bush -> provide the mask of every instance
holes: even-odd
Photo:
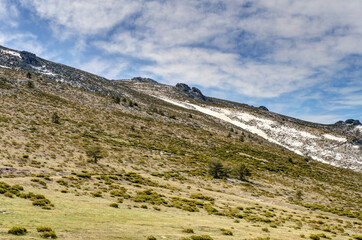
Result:
[[[151,235],[152,236],[148,236],[147,239],[148,240],[157,240],[157,238]]]
[[[229,236],[233,235],[232,231],[225,229],[221,229],[223,235],[229,235]]]
[[[110,207],[117,208],[119,207],[117,203],[112,203],[111,202]]]
[[[93,197],[102,197],[102,192],[98,191],[96,192],[91,193]]]
[[[212,197],[203,195],[204,194],[198,193],[194,193],[189,196],[194,199],[199,199],[208,201],[212,201],[216,200]]]
[[[57,236],[54,231],[47,231],[43,232],[40,236],[40,237],[48,239],[56,239],[57,237]]]
[[[186,228],[182,230],[184,231],[182,232],[187,233],[194,233],[194,230],[191,228]]]
[[[213,238],[211,236],[207,235],[195,235],[191,236],[191,239],[194,240],[213,240]]]
[[[49,232],[53,231],[52,228],[44,226],[40,226],[42,227],[38,227],[37,230],[39,232]]]
[[[33,201],[32,205],[33,204],[35,206],[45,206],[51,203],[50,200],[46,199],[41,199],[37,200]]]
[[[27,229],[23,227],[12,227],[12,228],[8,230],[8,234],[19,235],[25,235],[27,233]]]
[[[246,180],[246,177],[250,177],[251,175],[251,173],[249,169],[243,164],[240,164],[238,165],[233,169],[233,173],[236,178],[240,180]]]
[[[320,238],[319,234],[311,234],[309,237],[310,239],[315,240],[320,240]]]

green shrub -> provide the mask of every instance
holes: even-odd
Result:
[[[199,199],[208,201],[212,201],[216,200],[212,197],[203,195],[204,194],[198,193],[194,193],[189,196],[194,199]]]
[[[13,198],[13,194],[12,193],[7,191],[7,192],[4,193],[5,198],[6,197]]]
[[[102,197],[102,192],[98,191],[96,192],[91,193],[93,197]]]
[[[311,234],[309,237],[310,239],[315,240],[320,240],[320,238],[319,234]]]
[[[148,240],[157,240],[157,238],[151,235],[152,236],[148,236],[147,239]]]
[[[32,205],[33,204],[35,206],[45,206],[51,203],[50,200],[46,199],[41,199],[37,200],[33,201]]]
[[[79,173],[75,175],[79,177],[82,178],[91,178],[91,174],[89,173]]]
[[[40,232],[49,232],[53,231],[52,228],[44,226],[40,226],[42,227],[37,227],[37,231]]]
[[[194,233],[194,230],[191,228],[186,228],[182,230],[184,231],[182,232],[189,233]]]
[[[56,239],[57,237],[57,236],[54,231],[47,231],[43,232],[40,236],[40,237],[48,239]]]
[[[356,235],[358,236],[352,236],[357,240],[362,240],[362,235]]]
[[[132,198],[134,202],[144,202],[149,203],[153,205],[167,205],[167,203],[163,195],[159,194],[151,189],[148,189],[148,190],[137,192],[137,195]]]
[[[8,230],[8,234],[19,235],[25,235],[27,233],[27,229],[23,227],[12,227],[12,228]]]
[[[233,235],[232,231],[225,229],[221,229],[223,235]]]
[[[111,202],[110,207],[117,208],[119,207],[117,203],[112,203]]]
[[[195,235],[191,236],[191,239],[194,240],[213,240],[213,238],[211,236],[207,235]]]

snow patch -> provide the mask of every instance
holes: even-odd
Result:
[[[249,113],[244,110],[192,104],[192,103],[179,101],[162,96],[158,96],[151,93],[150,95],[180,107],[195,110],[214,117],[234,125],[259,136],[271,142],[279,145],[302,156],[309,156],[318,161],[329,164],[334,166],[345,167],[359,171],[362,169],[362,157],[360,149],[347,142],[346,138],[337,136],[330,134],[314,133],[308,132],[306,128],[289,122],[279,122]],[[362,130],[362,126],[358,126],[358,129]]]
[[[21,58],[21,57],[20,53],[14,51],[2,49],[1,50],[2,53],[12,55],[16,57]]]
[[[347,140],[346,138],[342,137],[337,137],[333,135],[329,134],[323,134],[323,137],[330,140],[341,142],[346,142]]]
[[[10,69],[12,68],[6,66],[0,65],[0,67]]]

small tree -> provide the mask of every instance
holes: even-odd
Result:
[[[33,81],[29,80],[27,82],[27,87],[33,89],[35,86]]]
[[[250,177],[251,176],[251,172],[250,171],[245,165],[241,163],[242,164],[237,165],[234,169],[234,174],[236,178],[243,181],[244,180],[246,180],[246,177]]]
[[[209,174],[215,178],[222,178],[227,177],[227,174],[222,163],[218,160],[214,160],[214,161],[209,162]]]
[[[115,104],[120,104],[121,100],[122,99],[118,96],[112,96],[112,99]]]
[[[29,71],[26,75],[27,78],[30,79],[32,78],[32,76],[30,72]]]
[[[51,117],[51,119],[53,123],[60,124],[60,118],[57,112],[54,112]]]
[[[98,162],[98,159],[100,159],[104,157],[104,153],[101,147],[102,146],[97,145],[89,147],[86,151],[86,155],[91,158],[93,158],[95,164],[96,163]]]

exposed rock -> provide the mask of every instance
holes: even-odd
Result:
[[[177,83],[176,85],[176,89],[183,93],[185,95],[196,100],[211,102],[214,102],[210,99],[206,98],[198,88],[194,87],[190,88],[187,84],[181,83]]]
[[[362,125],[361,124],[359,120],[349,119],[344,122],[347,124],[349,124],[354,126],[358,125]]]
[[[186,84],[182,83],[177,83],[176,85],[176,89],[177,88],[182,91],[187,92],[188,92],[192,89]]]
[[[36,56],[35,54],[29,52],[23,51],[21,51],[20,53],[22,60],[23,58],[24,63],[29,64],[36,67],[40,67],[42,66],[40,62]]]
[[[266,111],[269,111],[269,109],[264,106],[259,106],[259,109]]]
[[[150,78],[135,77],[131,79],[132,81],[147,82],[157,83],[158,82]]]

